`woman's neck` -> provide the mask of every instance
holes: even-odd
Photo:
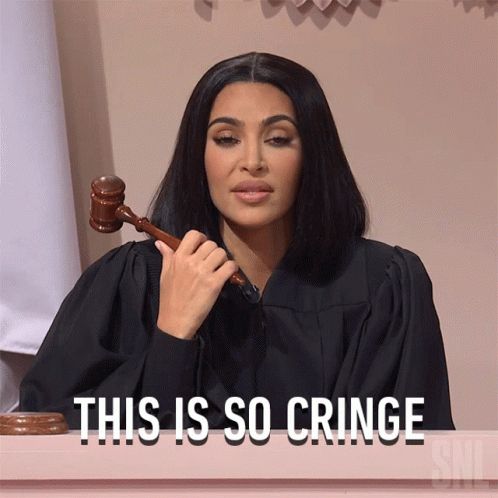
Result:
[[[227,248],[251,282],[257,286],[262,292],[272,272],[286,253],[293,236],[293,223],[288,219],[284,218],[275,223],[255,230],[233,225],[228,221],[221,218],[220,229],[220,234]]]

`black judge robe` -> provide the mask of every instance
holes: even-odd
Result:
[[[280,265],[274,270],[258,302],[235,285],[226,284],[212,310],[193,340],[180,339],[160,331],[156,326],[159,298],[159,282],[162,260],[152,241],[131,242],[109,252],[87,269],[62,304],[30,370],[21,384],[20,408],[24,411],[59,411],[64,413],[71,428],[80,428],[80,408],[72,406],[74,396],[135,398],[135,406],[143,396],[154,396],[159,402],[158,416],[162,428],[173,428],[175,424],[175,398],[201,396],[208,401],[207,417],[210,429],[220,429],[231,425],[224,415],[224,401],[231,396],[240,396],[247,406],[253,397],[262,396],[270,400],[272,429],[287,429],[287,401],[293,397],[327,397],[336,409],[338,397],[374,398],[374,406],[381,397],[394,396],[400,403],[401,428],[404,427],[404,401],[406,397],[424,397],[423,420],[423,429],[453,429],[446,362],[438,317],[433,303],[431,282],[419,257],[406,249],[358,237],[346,266],[338,275],[319,285],[304,280]],[[296,413],[296,427],[310,427],[310,410]],[[98,427],[97,410],[90,410],[90,428]],[[136,415],[134,427],[142,426]],[[336,428],[335,415],[330,426]],[[242,413],[247,422],[247,410]]]

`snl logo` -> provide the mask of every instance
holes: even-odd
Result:
[[[484,465],[485,457],[482,439],[457,439],[453,436],[452,438],[436,439],[431,442],[432,464],[432,487],[440,489],[450,488],[455,489],[461,488],[480,489],[488,489],[490,486],[488,481],[484,479]]]

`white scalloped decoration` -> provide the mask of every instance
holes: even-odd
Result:
[[[330,5],[334,0],[310,0],[311,1],[322,11],[323,11],[329,7]],[[296,7],[300,7],[305,4],[308,0],[292,0]],[[336,1],[341,5],[344,7],[348,7],[352,0],[335,0]]]
[[[311,1],[322,11],[328,8],[334,0],[296,0],[291,0],[296,7],[300,7],[306,3],[306,2]],[[353,0],[335,0],[337,2],[344,7],[348,7]],[[212,7],[213,0],[204,0],[204,2],[208,4]]]

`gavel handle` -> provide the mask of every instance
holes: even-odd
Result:
[[[134,225],[138,232],[144,232],[165,243],[172,249],[176,251],[181,242],[180,239],[176,238],[153,225],[146,217],[138,217],[127,205],[120,205],[115,212],[116,218],[121,221]],[[246,285],[246,279],[237,272],[230,277],[229,281],[236,285]]]

